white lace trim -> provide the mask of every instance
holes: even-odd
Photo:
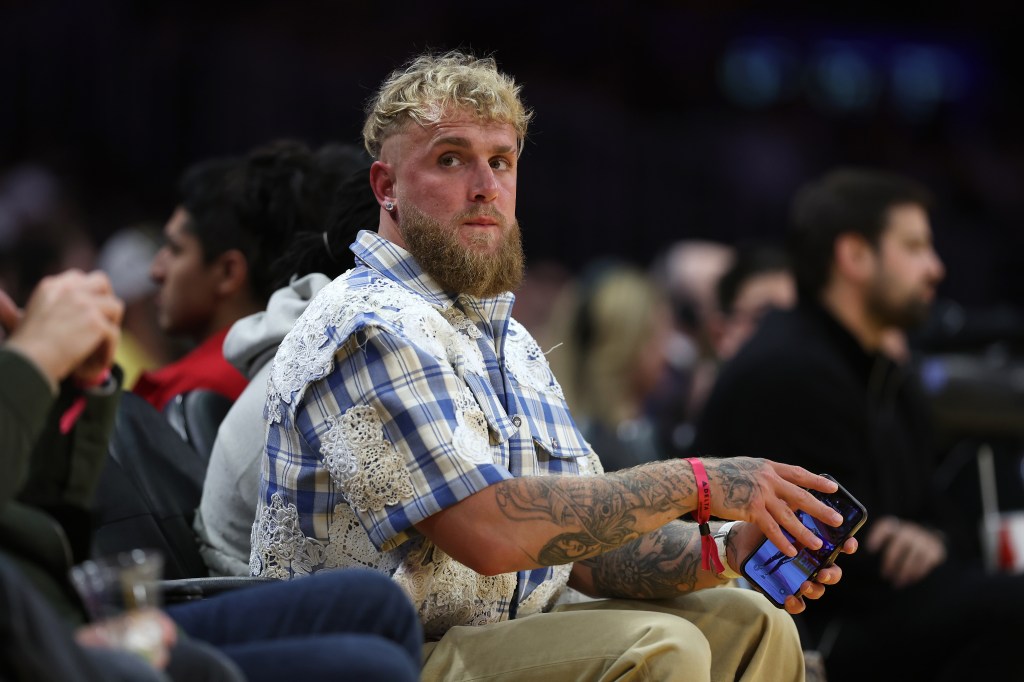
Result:
[[[460,309],[454,307],[450,307],[442,311],[442,314],[449,323],[451,327],[465,334],[470,338],[475,340],[481,338],[482,334],[476,326]]]
[[[353,406],[338,419],[327,418],[328,429],[321,439],[320,451],[326,468],[346,499],[358,509],[378,511],[414,494],[410,475],[401,456],[392,443],[384,438],[382,421],[371,406]]]
[[[556,380],[540,347],[526,329],[513,319],[510,324],[505,344],[506,367],[519,383],[540,392],[556,396],[564,401],[564,395],[561,387]]]
[[[481,575],[453,559],[431,543],[425,540],[422,545],[409,553],[393,575],[394,579],[404,589],[418,609],[426,637],[438,637],[453,626],[470,625],[482,625],[502,620],[518,583],[516,572],[490,576]]]
[[[467,371],[482,376],[486,375],[483,355],[474,340],[482,334],[457,308],[440,310],[430,305],[420,296],[383,277],[352,287],[346,279],[337,279],[319,292],[291,332],[283,340],[275,357],[268,384],[267,417],[272,423],[282,420],[282,404],[291,407],[307,385],[326,376],[333,370],[335,353],[353,330],[349,328],[359,315],[374,315],[418,347],[437,359],[448,363],[459,372]]]
[[[361,566],[390,573],[399,565],[400,555],[395,552],[380,553],[373,545],[349,505],[342,503],[336,505],[330,519],[327,544],[304,535],[299,525],[297,509],[294,504],[286,503],[280,494],[273,494],[270,506],[260,505],[252,533],[251,543],[250,574],[281,579],[310,574],[321,569]]]
[[[591,450],[585,457],[581,457],[576,460],[579,468],[579,472],[581,476],[595,476],[605,474],[603,467],[597,454]]]
[[[457,424],[453,434],[453,445],[457,454],[464,459],[475,464],[484,464],[491,463],[493,459],[489,438],[488,424],[484,413],[468,389],[456,397],[455,403]]]
[[[421,536],[393,551],[382,553],[376,550],[349,506],[343,503],[336,506],[330,520],[328,543],[304,536],[299,526],[296,507],[275,493],[269,506],[261,506],[253,531],[250,570],[253,575],[286,579],[323,569],[363,566],[392,576],[410,597],[417,609],[428,637],[438,637],[455,625],[481,625],[500,621],[505,617],[517,584],[516,572],[484,577],[458,562]],[[550,602],[550,598],[561,586],[546,583],[536,589],[528,603]]]

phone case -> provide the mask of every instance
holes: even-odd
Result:
[[[785,597],[798,591],[801,584],[806,580],[812,580],[819,570],[832,564],[841,549],[843,543],[861,528],[867,517],[867,509],[837,481],[839,488],[835,493],[827,494],[811,490],[812,494],[843,515],[845,520],[841,527],[835,528],[821,524],[805,512],[798,512],[806,526],[814,531],[825,543],[817,550],[801,549],[795,557],[787,557],[766,537],[742,563],[740,572],[750,584],[766,595],[774,605],[783,609]],[[825,478],[835,481],[833,477],[822,473]]]

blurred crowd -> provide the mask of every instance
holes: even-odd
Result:
[[[536,339],[580,432],[608,473],[678,458],[753,456],[804,465],[848,466],[847,480],[864,473],[859,492],[883,511],[866,537],[867,550],[883,564],[872,586],[899,605],[933,603],[934,590],[900,603],[899,591],[936,573],[955,585],[971,580],[1006,594],[1017,594],[1013,554],[1024,550],[992,528],[993,515],[1024,507],[1021,359],[1024,324],[1014,308],[977,309],[934,296],[946,272],[927,219],[942,209],[897,176],[851,171],[828,176],[805,193],[774,200],[793,204],[787,240],[680,238],[644,261],[625,253],[574,264],[528,254],[547,226],[527,239],[525,277],[516,290],[512,314]],[[42,377],[61,400],[76,394],[76,403],[39,401],[63,438],[99,416],[91,401],[125,392],[117,422],[108,413],[102,426],[116,443],[132,414],[158,415],[161,428],[171,423],[196,459],[185,516],[198,570],[185,578],[278,576],[250,546],[259,533],[266,490],[266,397],[272,357],[320,292],[359,263],[352,254],[395,206],[374,194],[368,182],[372,160],[362,148],[339,142],[312,147],[296,139],[272,139],[241,154],[209,157],[183,169],[168,212],[97,234],[72,187],[45,164],[20,164],[0,176],[0,308],[7,351],[47,345],[30,324],[48,290],[59,289],[65,305],[84,315],[95,303],[73,297],[91,295],[117,310],[101,314],[107,330],[75,352],[75,361]],[[296,624],[316,609],[316,596],[293,592],[238,593],[226,622],[236,626],[256,608],[276,609],[287,626],[250,642],[221,641],[207,631],[210,606],[167,610],[182,629],[230,680],[238,664],[250,681],[272,676],[257,652],[232,648],[288,639],[304,653],[314,637],[348,634],[349,623],[318,622],[308,631]],[[417,619],[396,605],[380,623],[354,606],[363,582],[321,587],[351,607],[375,636],[374,646],[396,649],[397,672],[377,670],[373,674],[415,677],[420,632]],[[854,645],[832,649],[837,626],[869,641],[874,622],[840,598],[846,612],[805,622],[804,645],[856,662]],[[18,499],[55,515],[75,544],[74,559],[83,560],[98,548],[66,509],[55,511],[33,498],[34,470]],[[930,513],[955,498],[964,518],[947,527]],[[212,393],[200,425],[190,424],[187,399]],[[953,549],[1005,583],[957,570]],[[73,604],[79,643],[94,637],[79,604]],[[816,451],[836,452],[845,444],[852,448],[846,460],[817,459]],[[128,467],[102,444],[89,455]],[[84,440],[71,436],[60,447],[75,457]],[[976,619],[977,611],[957,603],[947,613]],[[97,466],[83,488],[105,490]],[[340,540],[360,563],[359,542]],[[999,469],[999,486],[986,479],[986,467]],[[70,506],[76,512],[90,506],[80,494]],[[101,354],[103,372],[83,371]],[[995,602],[985,591],[977,604]]]

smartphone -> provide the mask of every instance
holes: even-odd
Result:
[[[801,547],[787,531],[783,530],[789,540],[797,545],[799,551],[795,557],[787,557],[767,537],[741,565],[741,574],[779,608],[783,608],[786,596],[796,594],[803,582],[812,579],[820,569],[832,564],[844,542],[862,526],[867,518],[867,509],[840,484],[835,493],[826,493],[810,490],[813,495],[843,516],[843,523],[838,527],[833,527],[821,522],[802,510],[798,510],[797,514],[806,527],[813,531],[823,542],[822,547],[817,550]],[[835,481],[829,474],[821,474],[826,478]]]

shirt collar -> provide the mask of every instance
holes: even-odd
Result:
[[[358,262],[422,296],[430,303],[444,310],[455,305],[464,310],[472,309],[480,315],[492,321],[509,317],[515,296],[509,291],[490,298],[478,298],[463,294],[451,294],[442,290],[433,278],[422,269],[410,253],[401,247],[371,231],[363,230],[358,233],[354,243],[350,247]]]

